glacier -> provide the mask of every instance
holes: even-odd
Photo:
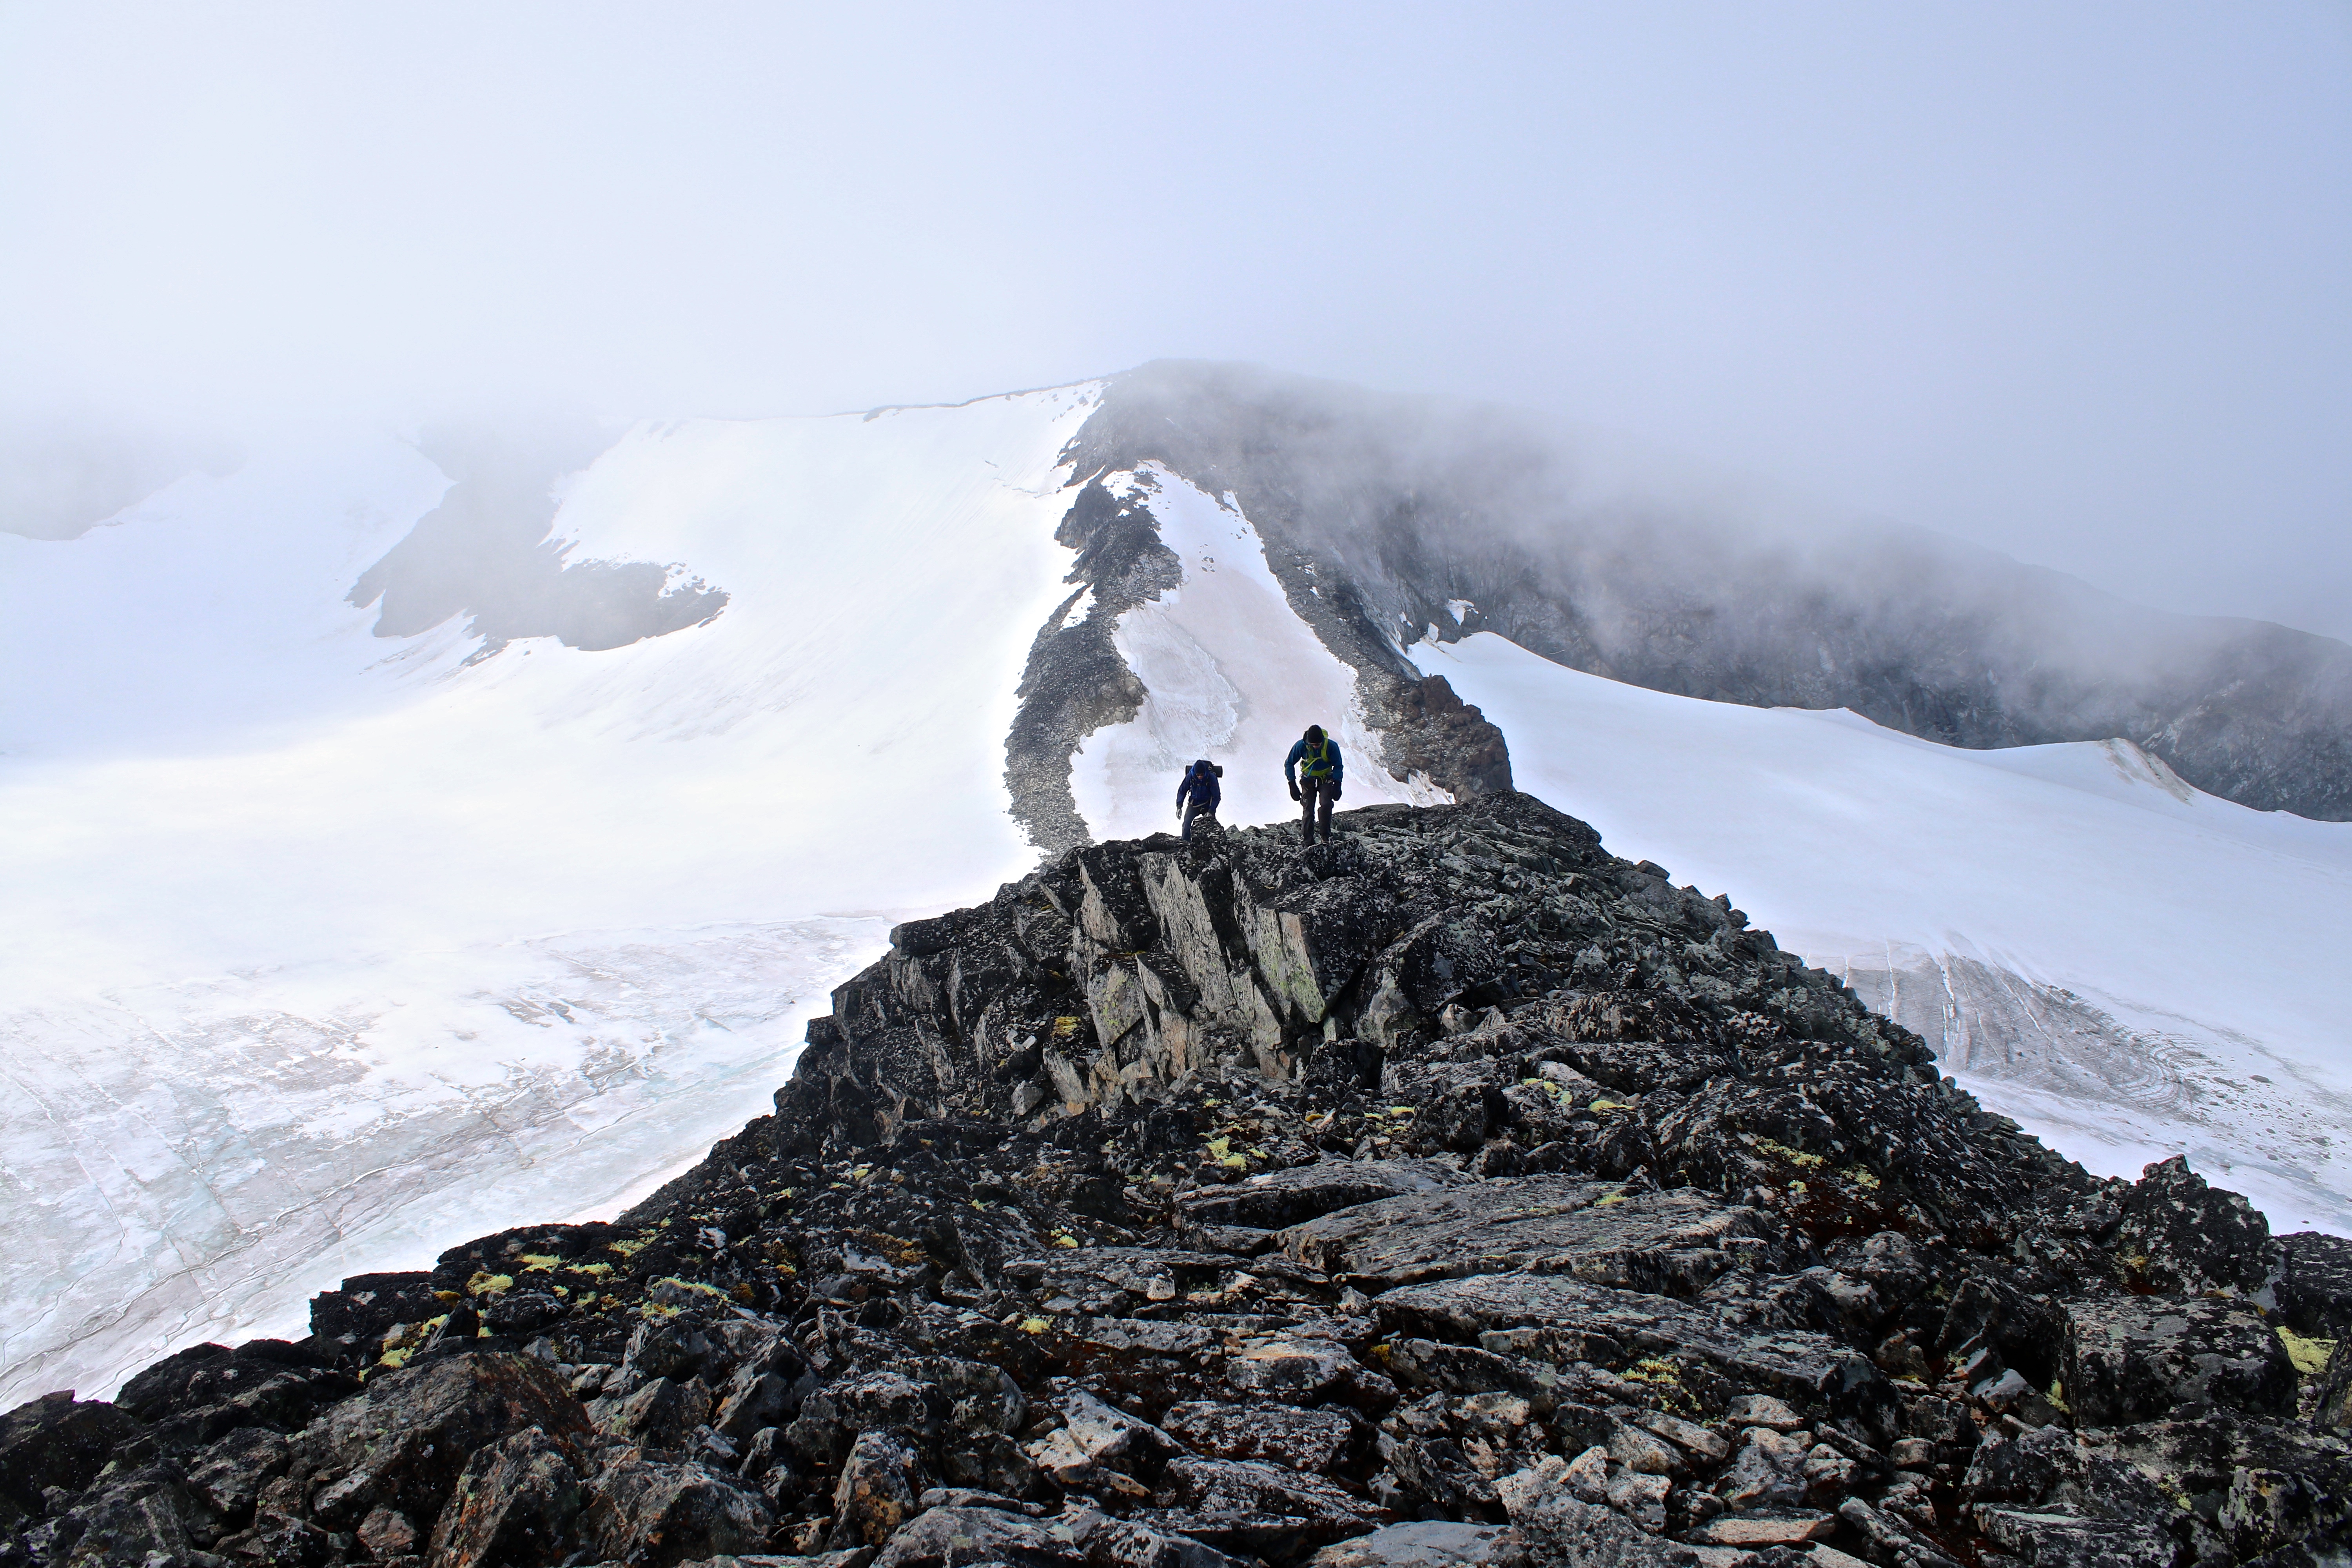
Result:
[[[68,542],[0,537],[0,660],[18,676],[0,720],[0,1405],[65,1385],[101,1394],[160,1353],[199,1339],[300,1332],[306,1297],[353,1272],[424,1265],[446,1241],[532,1219],[615,1211],[762,1109],[830,988],[880,952],[893,921],[977,900],[1035,862],[1003,778],[1024,658],[1069,591],[1067,446],[1097,403],[1097,383],[959,405],[814,418],[637,424],[561,484],[553,532],[575,560],[659,561],[727,593],[709,622],[594,653],[533,637],[491,652],[456,619],[410,637],[377,637],[348,591],[439,500],[448,479],[407,443],[367,434],[265,448],[235,475],[190,477]],[[2172,1152],[2254,1198],[2279,1226],[2352,1231],[2352,1038],[2340,1018],[2341,956],[2352,929],[2352,826],[2253,811],[2196,792],[2126,742],[1963,751],[1882,729],[1846,711],[1751,708],[1645,690],[1554,665],[1503,639],[1460,598],[1403,656],[1481,707],[1507,738],[1518,786],[1600,827],[1612,849],[1742,903],[1756,923],[1927,1037],[1960,1083],[2097,1172],[2124,1174]],[[1100,479],[1151,514],[1181,581],[1118,616],[1111,639],[1147,692],[1133,717],[1086,735],[1069,764],[1078,812],[1097,837],[1172,829],[1175,771],[1195,755],[1223,762],[1229,823],[1288,817],[1280,759],[1305,723],[1331,727],[1349,754],[1347,805],[1446,798],[1426,778],[1386,775],[1349,665],[1324,646],[1241,503],[1146,462]]]
[[[1021,659],[1068,571],[1055,463],[1093,395],[1086,386],[861,417],[639,425],[565,484],[555,526],[578,558],[681,559],[735,595],[710,624],[595,653],[533,638],[485,659],[456,622],[411,637],[375,638],[347,591],[439,498],[446,479],[391,437],[303,438],[220,480],[192,477],[69,542],[0,536],[0,666],[16,672],[0,727],[0,1406],[62,1386],[97,1394],[181,1343],[302,1330],[306,1298],[351,1272],[427,1260],[450,1237],[624,1202],[763,1108],[831,987],[882,952],[892,920],[974,900],[1034,862],[1000,782]]]

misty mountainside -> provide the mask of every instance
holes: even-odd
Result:
[[[2127,604],[2076,580],[1918,530],[1887,527],[1759,528],[1738,509],[1596,482],[1578,450],[1505,410],[1402,398],[1227,363],[1159,362],[1114,378],[1070,452],[1076,479],[1157,463],[1213,495],[1233,495],[1259,529],[1296,604],[1315,585],[1317,630],[1358,668],[1409,674],[1397,649],[1433,627],[1441,639],[1488,629],[1556,663],[1664,692],[1764,707],[1847,708],[1889,728],[1955,746],[1986,748],[2126,738],[2203,791],[2254,807],[2336,821],[2352,817],[2352,647],[2264,622],[2168,614]]]
[[[1223,763],[1228,826],[1288,818],[1279,760],[1308,722],[1331,728],[1349,760],[1345,805],[1426,807],[1526,792],[1596,826],[1612,851],[1734,897],[1783,943],[1925,1039],[1939,1072],[2103,1177],[2179,1153],[2285,1229],[2352,1230],[2352,1056],[2336,981],[2352,909],[2352,827],[2219,799],[2132,738],[1968,749],[1845,710],[1707,700],[1577,668],[1498,626],[1533,549],[1505,539],[1509,510],[1430,522],[1410,572],[1371,550],[1405,470],[1426,494],[1540,494],[1582,516],[1501,417],[1389,414],[1316,426],[1366,445],[1353,513],[1314,443],[1268,416],[1250,479],[1205,469],[1183,429],[1245,419],[1240,400],[1144,418],[1163,366],[1105,383],[843,416],[440,432],[411,443],[372,430],[252,444],[242,467],[187,475],[110,516],[0,540],[0,660],[39,672],[0,715],[0,1029],[16,1089],[0,1110],[0,1401],[67,1386],[100,1391],[180,1345],[297,1328],[309,1295],[349,1275],[409,1266],[459,1236],[620,1207],[700,1154],[787,1072],[829,991],[883,949],[892,922],[978,902],[1051,854],[1171,827],[1176,770],[1199,755]],[[1622,581],[1664,580],[1674,562],[1653,549]]]

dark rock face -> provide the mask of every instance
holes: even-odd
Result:
[[[1234,494],[1260,531],[1292,605],[1336,656],[1360,670],[1360,694],[1400,776],[1420,746],[1454,757],[1457,773],[1476,775],[1475,755],[1410,710],[1412,672],[1392,651],[1433,629],[1444,639],[1490,629],[1546,659],[1653,689],[1760,706],[1849,707],[1886,726],[1949,744],[1982,747],[2120,738],[2140,744],[2195,786],[2242,804],[2331,820],[2352,818],[2352,647],[2268,623],[2171,615],[2124,603],[2075,580],[1914,529],[1856,529],[1828,540],[1774,540],[1766,531],[1670,503],[1595,502],[1580,458],[1504,409],[1391,397],[1236,364],[1160,361],[1114,378],[1066,454],[1085,478],[1159,463],[1213,495]]]
[[[1181,566],[1160,541],[1145,496],[1116,496],[1098,481],[1082,483],[1055,537],[1079,553],[1068,579],[1079,585],[1050,616],[1034,640],[1017,692],[1020,706],[1007,741],[1006,781],[1016,816],[1038,846],[1053,854],[1091,840],[1069,787],[1070,760],[1077,748],[1093,731],[1133,718],[1148,692],[1118,651],[1111,636],[1119,614],[1181,584]]]
[[[1941,1564],[2326,1563],[2352,1548],[2352,1387],[2341,1243],[2270,1236],[2254,1212],[2170,1163],[2135,1184],[2096,1182],[1935,1079],[1921,1046],[1715,900],[1604,855],[1589,828],[1520,795],[1344,813],[1338,842],[1302,853],[1276,829],[1075,847],[980,907],[900,927],[891,954],[839,990],[776,1107],[616,1224],[525,1228],[455,1246],[429,1271],[361,1279],[319,1299],[308,1341],[193,1347],[141,1373],[113,1406],[52,1396],[0,1417],[0,1564],[672,1564],[798,1559],[812,1568],[1241,1568],[1611,1564]]]

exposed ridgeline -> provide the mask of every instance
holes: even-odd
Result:
[[[1080,457],[1070,484],[1076,495],[1055,536],[1077,554],[1067,580],[1080,585],[1055,609],[1034,639],[1018,689],[1020,705],[1007,740],[1005,780],[1014,814],[1034,843],[1050,854],[1093,840],[1078,812],[1071,781],[1073,755],[1093,731],[1133,719],[1149,692],[1114,641],[1114,629],[1126,611],[1182,585],[1183,569],[1160,535],[1150,487],[1129,476],[1115,492],[1101,468]],[[1310,564],[1269,542],[1266,556],[1292,610],[1314,628],[1323,645],[1355,671],[1355,691],[1366,725],[1380,738],[1380,764],[1399,780],[1420,776],[1459,799],[1507,790],[1513,786],[1507,748],[1500,731],[1454,693],[1443,675],[1423,676],[1348,605],[1321,595]]]
[[[2074,579],[1915,529],[1876,528],[1775,542],[1750,519],[1603,494],[1576,457],[1504,410],[1391,397],[1236,365],[1161,361],[1115,378],[1069,450],[1080,479],[1157,461],[1213,496],[1233,492],[1261,533],[1292,603],[1336,655],[1365,671],[1368,717],[1409,668],[1394,649],[1433,625],[1445,638],[1489,629],[1555,662],[1654,689],[1760,706],[1849,707],[1886,726],[1946,743],[1975,748],[2122,738],[2142,744],[2197,787],[2248,805],[2332,820],[2352,819],[2352,647],[2263,622],[2171,615],[2125,603]],[[1474,604],[1458,625],[1448,602]]]
[[[1301,853],[1276,828],[1074,848],[981,907],[900,927],[891,953],[839,991],[776,1107],[617,1224],[529,1227],[453,1247],[431,1272],[360,1278],[316,1300],[310,1340],[187,1350],[131,1380],[114,1404],[37,1400],[0,1425],[0,1563],[654,1563],[825,1553],[822,1568],[1186,1568],[1612,1564],[2315,1564],[2352,1545],[2352,1353],[2327,1351],[2352,1314],[2352,1245],[2315,1235],[2273,1239],[2258,1214],[2171,1162],[2136,1184],[2097,1182],[1933,1077],[1919,1042],[1660,868],[1611,858],[1588,827],[1520,795],[1344,813],[1334,845]]]

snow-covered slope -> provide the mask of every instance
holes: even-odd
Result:
[[[1951,1072],[1989,1107],[2012,1116],[2095,1172],[2136,1176],[2145,1162],[2184,1151],[2200,1172],[2252,1197],[2282,1230],[2316,1226],[2352,1235],[2352,1017],[2344,1002],[2352,931],[2352,826],[2255,811],[2194,791],[2126,742],[2071,743],[1988,752],[1940,747],[1838,710],[1761,710],[1652,692],[1552,665],[1490,633],[1409,650],[1425,669],[1443,673],[1509,735],[1518,785],[1594,824],[1614,853],[1665,865],[1677,881],[1730,894],[1787,949],[1846,977],[1864,998],[1926,1036]]]
[[[440,494],[442,476],[400,442],[304,443],[222,480],[188,480],[68,542],[0,536],[0,1406],[53,1387],[104,1388],[158,1352],[202,1337],[299,1329],[303,1298],[352,1270],[417,1264],[454,1239],[504,1224],[613,1205],[761,1110],[827,989],[882,948],[890,917],[979,898],[1034,858],[1005,811],[1003,743],[1024,656],[1068,567],[1055,459],[1093,395],[1087,387],[874,416],[639,427],[572,482],[557,521],[575,556],[680,561],[734,596],[712,623],[597,654],[533,639],[477,664],[457,622],[412,639],[374,639],[346,591]]]
[[[1180,772],[1197,757],[1228,765],[1220,816],[1230,823],[1264,822],[1292,814],[1280,765],[1307,726],[1320,723],[1338,738],[1347,767],[1342,805],[1450,800],[1419,777],[1399,782],[1368,761],[1376,752],[1356,698],[1354,672],[1325,648],[1307,624],[1292,613],[1254,526],[1229,500],[1213,499],[1181,479],[1149,465],[1138,474],[1106,476],[1111,489],[1139,491],[1183,573],[1181,584],[1122,615],[1112,635],[1119,654],[1150,691],[1136,719],[1094,732],[1073,761],[1073,792],[1089,828],[1101,838],[1138,837],[1174,826],[1173,792]]]

